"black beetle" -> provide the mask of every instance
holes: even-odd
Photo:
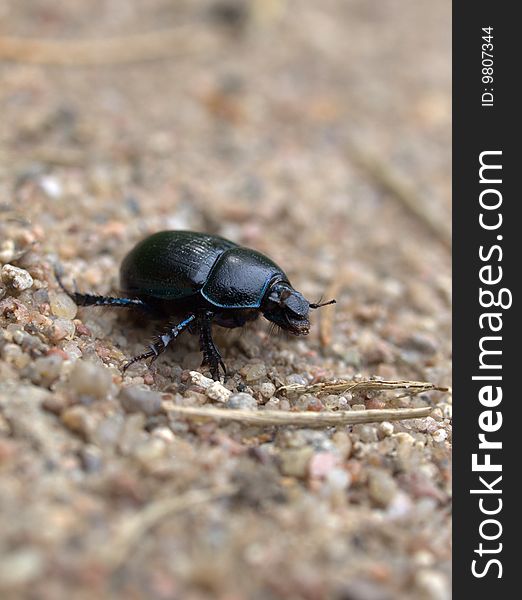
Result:
[[[294,289],[282,269],[266,256],[254,250],[240,246],[219,236],[187,231],[163,231],[151,235],[137,244],[123,260],[120,271],[120,286],[125,297],[118,298],[71,292],[62,283],[57,272],[58,283],[78,306],[114,306],[139,308],[156,317],[170,318],[174,315],[183,315],[182,321],[175,325],[170,325],[149,347],[149,351],[133,358],[124,366],[124,371],[133,363],[146,358],[156,359],[176,337],[186,329],[199,334],[204,366],[208,365],[214,379],[219,381],[219,367],[226,373],[224,362],[212,339],[211,323],[230,328],[239,327],[263,314],[265,318],[295,335],[306,335],[309,331],[309,310],[336,302],[334,300],[321,304],[311,303],[299,292]]]

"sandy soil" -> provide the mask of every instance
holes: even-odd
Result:
[[[406,398],[395,392],[286,396],[279,386],[372,376],[450,384],[451,266],[449,244],[450,194],[450,3],[424,0],[219,2],[150,0],[51,3],[25,0],[0,6],[0,62],[0,75],[0,587],[2,598],[305,599],[382,600],[396,598],[444,599],[450,597],[450,502],[451,396],[436,391]],[[186,421],[168,407],[222,405],[189,375],[201,362],[196,339],[187,336],[153,365],[136,364],[123,376],[122,364],[145,347],[158,326],[113,309],[77,308],[57,287],[52,265],[61,264],[66,282],[84,291],[117,294],[119,262],[132,245],[149,233],[165,228],[214,232],[266,253],[285,269],[297,289],[313,300],[335,296],[338,304],[313,315],[312,332],[305,338],[271,335],[266,322],[216,336],[232,376],[225,384],[231,393],[222,409],[323,411],[432,406],[431,417],[400,422],[311,429]],[[61,44],[27,53],[4,36],[61,40]],[[111,39],[109,46],[78,40]],[[137,35],[162,30],[165,37]]]

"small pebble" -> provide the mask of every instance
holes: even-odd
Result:
[[[446,440],[448,436],[447,432],[443,429],[439,429],[432,434],[432,437],[434,441],[439,443],[442,442]]]
[[[92,434],[91,441],[101,448],[113,448],[117,444],[124,426],[124,415],[120,413],[116,413],[111,415],[110,415],[101,421]]]
[[[347,399],[343,396],[333,395],[327,395],[323,400],[324,406],[328,409],[343,410],[348,407],[348,403]]]
[[[29,273],[25,270],[14,266],[10,264],[5,264],[1,270],[1,280],[9,287],[18,291],[22,291],[31,288],[33,284],[33,279]]]
[[[2,357],[6,362],[10,362],[18,366],[21,358],[23,357],[23,350],[17,344],[11,343],[6,343],[2,349]]]
[[[436,420],[431,417],[427,417],[424,421],[424,425],[423,430],[424,430],[428,433],[432,434],[438,430],[439,430],[440,425],[439,424]]]
[[[33,300],[36,305],[40,307],[41,306],[47,304],[49,304],[49,294],[47,289],[45,288],[41,288],[43,289],[36,290],[33,295]]]
[[[103,463],[102,450],[96,446],[91,444],[86,444],[80,448],[79,453],[79,457],[83,466],[84,470],[90,473],[94,473],[100,471],[102,467]]]
[[[21,586],[26,585],[41,576],[45,569],[45,556],[39,549],[22,546],[12,553],[4,553],[0,565],[0,581],[4,590],[15,589],[15,586]],[[15,592],[15,597],[20,595]],[[9,590],[7,594],[9,597]]]
[[[351,453],[352,449],[352,441],[350,437],[346,432],[342,431],[337,431],[332,437],[332,441],[336,448],[341,459],[344,460],[348,459]]]
[[[229,399],[232,394],[232,392],[226,388],[218,381],[214,381],[206,390],[206,394],[208,398],[217,402],[225,403]]]
[[[49,300],[52,313],[56,316],[67,320],[71,320],[75,318],[77,313],[77,306],[73,300],[65,293],[49,293]]]
[[[318,399],[318,398],[309,394],[304,394],[299,396],[295,402],[295,406],[299,411],[313,410],[317,402],[319,402],[322,410],[323,406]]]
[[[80,435],[86,439],[88,439],[94,429],[94,420],[90,412],[86,407],[79,405],[75,405],[64,410],[61,415],[62,423],[71,431]]]
[[[371,499],[380,507],[386,507],[390,503],[397,492],[398,488],[396,483],[392,477],[388,472],[381,469],[375,469],[369,472],[368,491]]]
[[[384,421],[378,425],[378,433],[380,438],[388,437],[392,435],[394,431],[394,427],[392,423]]]
[[[406,432],[399,432],[393,436],[397,441],[398,443],[402,445],[413,446],[415,442],[415,438],[408,433]]]
[[[411,498],[403,491],[399,490],[390,502],[387,507],[386,513],[389,518],[394,519],[401,519],[412,513],[413,503]]]
[[[431,569],[422,569],[415,575],[415,583],[421,597],[430,600],[449,600],[451,597],[451,591],[450,586],[445,576],[441,573]]]
[[[244,376],[247,383],[252,383],[257,381],[266,377],[267,373],[266,366],[262,363],[257,363],[255,364],[247,365],[240,371]]]
[[[53,343],[55,343],[61,340],[66,339],[70,340],[74,337],[75,329],[74,323],[70,320],[60,318],[56,318],[53,322],[49,338]]]
[[[140,464],[146,468],[150,468],[153,462],[164,456],[166,449],[166,443],[163,439],[156,437],[150,437],[150,438],[137,444],[132,450],[132,456],[138,460]]]
[[[42,403],[42,407],[46,410],[56,415],[60,415],[64,409],[68,406],[68,399],[62,394],[55,393],[45,398]]]
[[[133,454],[135,447],[140,444],[146,442],[148,437],[144,430],[146,418],[142,413],[135,413],[128,416],[125,420],[123,425],[123,429],[119,437],[118,444],[118,448],[123,455]]]
[[[78,360],[71,371],[69,379],[69,383],[73,391],[80,396],[88,396],[97,399],[105,398],[109,392],[112,382],[112,375],[110,371],[104,367],[88,361]]]
[[[67,356],[71,361],[75,361],[82,356],[82,352],[76,343],[72,341],[68,341],[62,344],[62,348]]]
[[[203,375],[197,371],[190,371],[189,375],[192,383],[204,389],[206,389],[211,386],[215,381]]]
[[[364,424],[359,424],[353,426],[353,432],[359,436],[360,441],[366,443],[370,443],[378,441],[377,430],[374,425]]]
[[[338,458],[335,454],[328,452],[318,452],[312,456],[309,462],[308,469],[310,478],[315,479],[324,479],[328,474],[331,471],[338,466]]]
[[[286,379],[286,384],[289,385],[300,385],[304,386],[308,383],[306,379],[301,375],[297,374],[291,374],[293,375],[289,375]]]
[[[257,402],[254,397],[249,394],[245,393],[236,393],[229,397],[226,403],[227,408],[233,409],[254,410],[257,408]]]
[[[173,442],[175,440],[175,436],[171,429],[165,426],[161,426],[154,429],[152,433],[153,436],[162,439],[164,442],[169,443]]]
[[[143,413],[148,416],[157,415],[161,410],[161,395],[157,392],[145,389],[139,386],[128,386],[121,389],[118,397],[123,408],[129,413]]]
[[[328,471],[325,477],[325,481],[329,487],[335,490],[344,490],[348,488],[351,482],[351,477],[349,473],[343,469],[337,467],[332,469]]]
[[[262,408],[266,410],[280,410],[281,408],[281,403],[280,399],[276,397],[272,397],[266,402]]]
[[[414,554],[413,559],[414,562],[417,567],[428,567],[434,564],[435,558],[432,553],[425,550],[420,550]]]
[[[59,377],[62,369],[63,361],[61,356],[55,354],[44,357],[40,357],[33,361],[29,368],[29,377],[34,384],[49,388]]]
[[[292,448],[284,450],[280,453],[280,469],[282,474],[287,476],[294,477],[304,478],[308,471],[308,465],[314,453],[313,448],[306,446],[301,448]]]
[[[398,597],[390,594],[388,590],[380,584],[375,582],[362,579],[357,579],[355,576],[350,582],[346,582],[342,587],[336,597],[351,600],[391,600]]]
[[[433,409],[431,415],[434,420],[439,421],[443,420],[443,412],[441,408],[437,407]]]
[[[276,388],[274,384],[270,382],[266,382],[261,384],[259,389],[260,395],[264,398],[268,399],[272,398],[275,393]]]
[[[9,263],[15,256],[15,245],[13,240],[9,239],[0,242],[0,264]]]

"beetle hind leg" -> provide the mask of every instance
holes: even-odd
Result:
[[[65,286],[57,269],[55,269],[55,276],[58,283],[63,292],[69,296],[74,301],[76,305],[81,307],[86,306],[101,306],[124,307],[132,307],[146,310],[150,310],[150,307],[144,302],[142,300],[130,298],[120,298],[98,295],[81,293],[75,290],[74,292],[70,290]]]
[[[176,326],[170,328],[164,333],[158,336],[154,342],[149,345],[150,350],[134,357],[123,366],[123,373],[133,364],[151,357],[151,364],[165,351],[170,342],[179,336],[195,319],[195,315],[191,314]]]
[[[200,331],[200,348],[203,354],[203,359],[202,366],[209,366],[212,377],[215,381],[220,381],[220,368],[222,369],[225,381],[227,376],[227,369],[220,353],[213,340],[211,328],[212,319],[214,315],[209,311],[203,314],[199,319]]]

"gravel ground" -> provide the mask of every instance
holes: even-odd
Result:
[[[1,35],[61,39],[64,48],[47,62],[71,61],[70,66],[32,64],[30,55],[17,62],[0,62],[0,588],[3,598],[304,599],[374,600],[413,598],[440,600],[450,597],[450,506],[451,396],[435,391],[408,398],[392,392],[285,396],[279,386],[372,376],[450,384],[451,265],[448,241],[450,210],[450,3],[424,0],[212,2],[122,0],[57,3],[24,0],[0,6],[0,59],[7,54]],[[232,377],[214,394],[189,372],[201,364],[196,338],[187,335],[151,367],[138,363],[122,375],[124,361],[141,351],[158,327],[117,309],[77,308],[56,284],[52,265],[61,264],[65,281],[83,291],[117,294],[119,262],[132,245],[149,233],[168,228],[214,232],[266,253],[285,269],[297,289],[313,300],[335,296],[339,304],[317,312],[308,338],[272,335],[266,322],[216,335]],[[322,429],[274,428],[184,420],[168,409],[177,405],[270,410],[316,411],[433,406],[430,418]],[[135,60],[145,51],[133,34],[174,28],[171,41],[154,45],[155,60]],[[77,39],[122,38],[120,50],[101,52],[92,66],[92,43],[76,54],[66,45]]]

